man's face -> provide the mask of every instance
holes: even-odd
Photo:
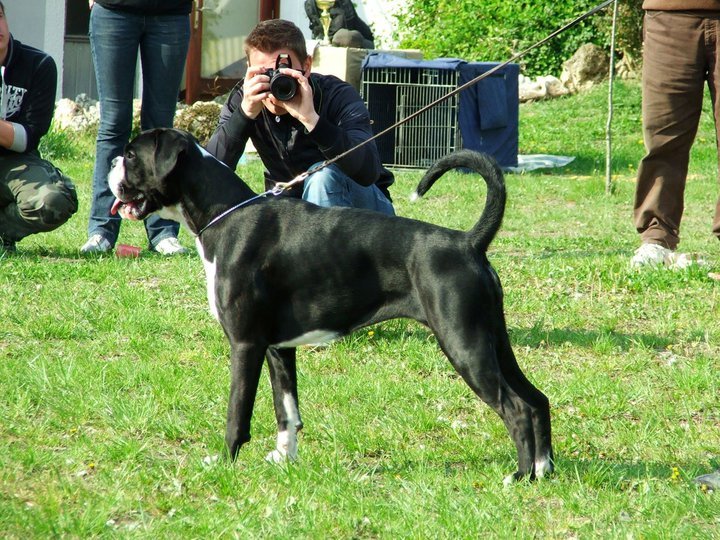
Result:
[[[3,57],[6,52],[9,45],[9,41],[10,33],[6,17],[3,9],[0,9],[0,57]]]
[[[248,56],[249,65],[253,67],[261,67],[265,69],[275,69],[277,56],[281,54],[288,54],[292,63],[292,69],[300,70],[304,70],[307,76],[311,68],[311,59],[307,58],[304,63],[299,59],[295,53],[288,50],[282,49],[270,53],[266,53],[258,50],[251,49]],[[271,94],[262,103],[271,114],[278,115],[282,115],[288,113],[284,106],[285,102],[278,100]],[[298,95],[292,100],[299,99]]]

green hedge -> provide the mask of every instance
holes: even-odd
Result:
[[[397,15],[396,37],[401,47],[421,49],[426,58],[456,57],[471,61],[504,61],[516,53],[539,41],[578,16],[599,4],[601,0],[565,0],[525,2],[509,2],[505,0],[408,0],[406,8]],[[584,43],[591,42],[609,49],[612,18],[612,4],[610,6],[526,55],[520,61],[522,72],[527,75],[559,75],[564,62]],[[617,44],[618,56],[628,55],[638,59],[640,51],[642,10],[640,0],[620,0]]]

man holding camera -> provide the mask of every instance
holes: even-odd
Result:
[[[248,68],[245,78],[233,89],[221,113],[219,125],[207,146],[207,150],[234,170],[243,154],[246,143],[251,140],[265,167],[265,182],[268,190],[280,182],[287,182],[316,165],[341,154],[372,137],[369,114],[361,98],[352,86],[331,75],[311,74],[312,57],[307,54],[305,39],[299,28],[289,21],[274,19],[261,22],[250,32],[245,43]],[[375,143],[371,141],[332,164],[313,173],[289,191],[289,195],[323,206],[340,206],[370,209],[395,215],[387,187],[394,182],[392,174],[383,167]]]

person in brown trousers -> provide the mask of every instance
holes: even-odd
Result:
[[[644,137],[647,152],[638,169],[634,209],[635,225],[641,236],[642,244],[631,259],[631,265],[636,267],[664,265],[670,267],[683,266],[691,260],[676,253],[679,242],[679,230],[684,207],[684,195],[690,151],[695,138],[701,113],[705,82],[709,85],[715,121],[716,141],[720,140],[720,105],[718,98],[720,83],[720,0],[644,0],[643,6],[645,10],[642,87],[642,114]],[[720,489],[720,470],[696,477],[695,482],[707,489]],[[720,198],[718,199],[711,232],[720,239]]]
[[[641,236],[642,244],[632,257],[631,266],[638,267],[664,265],[670,267],[682,267],[692,263],[692,259],[677,253],[680,225],[684,207],[684,196],[690,151],[695,138],[701,113],[705,82],[709,85],[716,122],[716,134],[720,139],[720,131],[717,120],[720,114],[720,104],[717,99],[720,88],[720,0],[644,0],[644,41],[642,87],[642,114],[644,137],[647,153],[639,165],[634,205],[634,223]],[[720,199],[718,199],[711,232],[720,239]]]

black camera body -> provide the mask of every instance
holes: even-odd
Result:
[[[289,101],[295,96],[298,88],[298,84],[296,79],[288,75],[278,72],[282,68],[288,68],[292,69],[292,61],[288,54],[279,54],[276,60],[275,69],[267,69],[264,74],[270,78],[270,92],[275,98],[281,101]]]

